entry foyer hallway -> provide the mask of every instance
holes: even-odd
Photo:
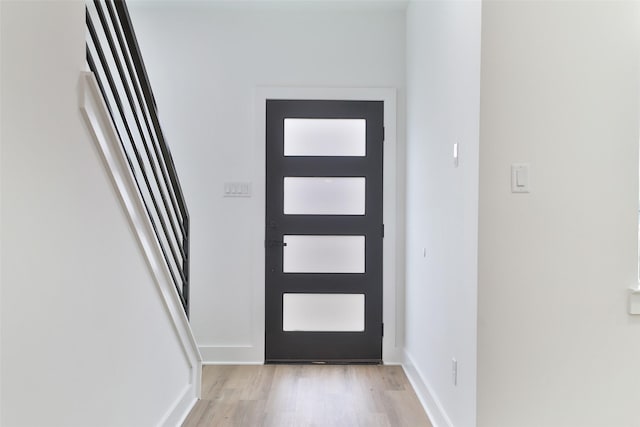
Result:
[[[432,427],[409,382],[400,366],[360,365],[279,365],[247,366],[212,365],[203,367],[202,399],[197,403],[184,423],[183,427],[215,426],[220,427],[308,427],[312,426],[333,427],[347,426],[388,427]]]

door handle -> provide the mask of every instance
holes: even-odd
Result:
[[[287,246],[287,243],[284,242],[279,240],[266,240],[265,243],[265,247],[269,248],[282,247]]]

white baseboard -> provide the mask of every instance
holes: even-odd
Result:
[[[197,402],[198,400],[194,392],[194,388],[191,384],[187,384],[183,390],[169,410],[165,415],[159,425],[163,427],[174,427],[181,426]]]
[[[249,345],[243,346],[205,346],[199,346],[200,353],[202,356],[202,362],[204,365],[211,364],[219,364],[240,365],[245,364],[249,365],[262,364],[264,363],[264,354],[260,354],[259,350],[254,346]]]
[[[453,427],[453,424],[447,415],[435,394],[424,377],[416,367],[411,358],[405,351],[404,356],[403,368],[429,418],[434,427]]]

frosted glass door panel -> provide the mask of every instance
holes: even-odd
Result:
[[[284,118],[284,156],[366,156],[366,119],[314,119]]]
[[[319,294],[297,293],[284,293],[283,298],[283,331],[340,332],[364,332],[365,308],[365,299],[364,294]]]
[[[288,273],[365,273],[365,236],[318,236],[296,235],[286,235],[282,237],[285,244],[283,248],[283,272]]]
[[[361,177],[347,178],[323,177],[284,177],[284,214],[315,215],[365,215],[365,193],[366,179]]]

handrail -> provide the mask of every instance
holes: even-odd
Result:
[[[128,162],[163,255],[187,316],[189,311],[189,214],[171,153],[167,144],[158,118],[157,107],[125,1],[121,0],[96,0],[87,3],[86,10],[87,37],[86,44],[86,59],[90,70],[94,73]]]

